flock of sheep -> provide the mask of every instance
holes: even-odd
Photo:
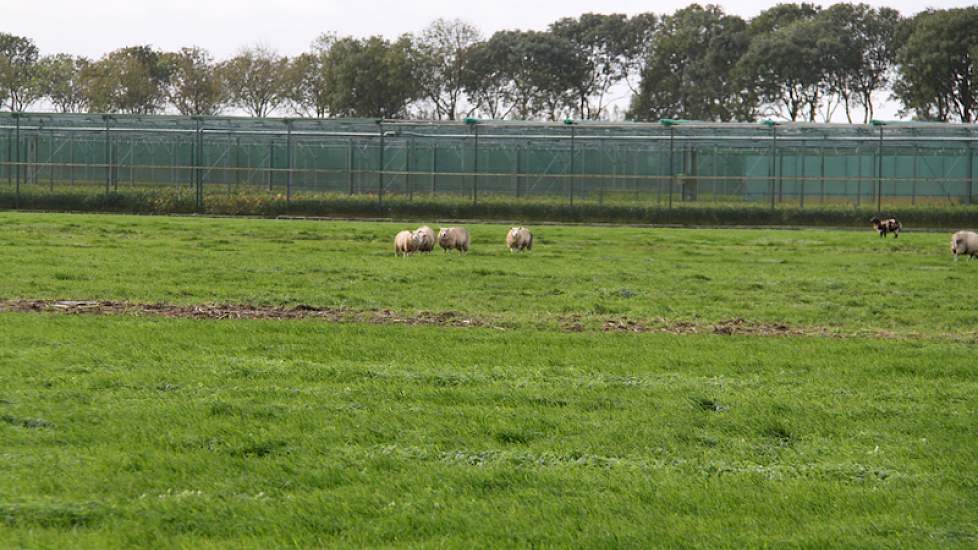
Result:
[[[395,256],[405,256],[418,252],[430,253],[434,248],[436,242],[446,253],[450,250],[457,250],[460,255],[469,251],[470,237],[468,231],[464,228],[458,227],[440,228],[437,237],[432,229],[427,226],[423,226],[414,231],[406,230],[401,231],[395,236],[394,245]],[[507,232],[505,242],[511,252],[532,250],[533,241],[532,233],[526,227],[512,227]]]
[[[446,253],[450,250],[457,250],[460,255],[468,252],[470,244],[470,237],[466,228],[456,227],[440,228],[438,235],[426,224],[413,231],[409,230],[400,231],[394,238],[394,256],[405,256],[418,252],[430,253],[437,243]],[[952,235],[950,245],[955,262],[962,255],[974,258],[978,257],[978,233],[970,231],[958,231]],[[512,252],[532,250],[533,241],[532,233],[525,227],[512,227],[507,231],[505,241],[507,247]],[[884,219],[875,217],[870,221],[883,239],[890,232],[897,239],[902,228],[902,224],[894,218]]]

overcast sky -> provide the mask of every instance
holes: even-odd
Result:
[[[669,13],[688,5],[689,1],[661,0],[657,2],[626,0],[562,0],[558,1],[496,0],[484,2],[441,0],[386,1],[380,0],[155,0],[151,2],[135,0],[0,0],[0,31],[33,38],[43,54],[68,53],[96,58],[113,49],[146,43],[165,51],[193,45],[204,47],[218,58],[230,57],[243,46],[261,43],[289,56],[304,52],[319,34],[329,31],[361,37],[379,34],[390,38],[407,32],[418,33],[435,18],[460,18],[474,24],[487,36],[500,29],[544,29],[553,20],[589,12],[637,14],[642,12]],[[960,0],[925,1],[897,0],[882,2],[869,0],[867,4],[889,6],[907,15],[932,7],[945,8],[972,5],[974,1]],[[727,11],[748,18],[779,2],[772,0],[715,1]]]

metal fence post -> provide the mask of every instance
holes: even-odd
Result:
[[[771,127],[772,136],[769,165],[769,182],[770,204],[771,209],[775,209],[775,192],[776,172],[777,164],[776,160],[777,156],[777,138],[776,127],[772,122]]]
[[[407,187],[409,201],[413,201],[413,165],[412,160],[414,148],[413,145],[413,137],[409,137],[407,141],[407,146],[405,158],[405,171],[407,174],[405,177],[405,183]]]
[[[915,146],[913,150],[912,177],[912,195],[911,204],[916,205],[917,190],[918,178],[918,167],[919,147]]]
[[[883,158],[883,126],[880,124],[879,131],[879,139],[877,151],[877,214],[881,213],[882,193],[882,180]]]
[[[674,128],[670,124],[669,128],[670,134],[669,144],[670,148],[669,159],[669,174],[670,176],[669,181],[668,208],[671,209],[672,205],[675,178],[674,161]]]
[[[107,196],[110,192],[111,178],[111,145],[109,129],[110,116],[104,114],[103,118],[105,126],[104,141],[105,149],[104,154],[105,174],[105,193]]]
[[[267,189],[270,193],[273,188],[273,179],[274,157],[274,141],[270,140],[269,144],[268,169],[266,176],[267,176]]]
[[[473,204],[477,204],[478,198],[479,170],[479,135],[478,124],[473,124],[474,136],[474,148],[473,171]]]
[[[517,143],[516,156],[516,198],[520,198],[521,194],[521,190],[523,177],[522,172],[522,146]]]
[[[803,149],[800,155],[800,171],[799,192],[800,196],[799,203],[799,208],[802,209],[804,208],[806,184],[806,158]],[[796,173],[798,168],[796,164]]]
[[[8,185],[13,185],[13,174],[12,170],[14,165],[12,163],[13,152],[14,134],[13,130],[8,129],[7,136],[7,155],[6,172],[8,183]]]
[[[69,183],[73,186],[75,182],[75,141],[73,137],[68,137],[69,155]]]
[[[234,182],[236,191],[240,191],[241,174],[240,151],[240,137],[235,137],[235,171]]]
[[[349,191],[349,195],[354,195],[354,167],[353,169],[354,158],[353,139],[349,138],[348,142],[347,157],[347,176]]]
[[[720,182],[719,174],[719,170],[717,165],[720,159],[717,153],[717,147],[715,144],[713,147],[713,206],[717,206],[717,186]]]
[[[196,200],[195,202],[197,211],[200,212],[203,208],[203,171],[201,167],[203,166],[203,139],[202,122],[199,117],[195,117],[195,138],[196,142],[193,168],[195,189],[196,193]]]
[[[294,159],[294,155],[292,133],[292,121],[287,119],[286,121],[287,129],[287,141],[286,145],[287,167],[286,198],[286,204],[290,206],[292,189],[294,181],[293,177]]]
[[[384,158],[385,146],[383,124],[383,120],[378,120],[379,141],[378,170],[378,202],[383,203],[384,183],[383,173],[384,171]]]
[[[572,121],[571,122],[570,160],[570,186],[569,193],[570,205],[573,206],[574,200],[576,181],[576,160],[575,137],[575,128]]]
[[[431,177],[430,181],[431,189],[431,195],[434,196],[436,192],[437,180],[437,152],[438,148],[436,143],[432,140],[431,163]]]
[[[824,145],[819,147],[820,164],[819,171],[820,194],[820,198],[819,203],[823,205],[825,198],[825,154]]]
[[[20,113],[13,113],[12,115],[15,120],[15,162],[14,167],[16,174],[15,207],[15,208],[19,208],[20,204]]]
[[[973,194],[975,182],[974,169],[973,145],[971,141],[968,141],[967,155],[968,193],[968,204],[973,204]]]
[[[49,189],[52,193],[54,189],[54,132],[52,129],[49,133],[49,142],[48,146],[49,156],[48,160],[49,180]]]

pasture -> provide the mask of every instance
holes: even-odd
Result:
[[[805,546],[972,547],[978,542],[976,496],[978,377],[975,372],[978,262],[951,262],[946,233],[907,233],[884,241],[871,232],[534,226],[534,252],[512,255],[503,244],[507,225],[471,225],[471,253],[394,258],[393,234],[420,224],[0,213],[0,454],[0,547],[520,546],[705,547]],[[54,300],[102,300],[102,314],[60,311]],[[194,308],[223,307],[204,319]],[[232,318],[244,310],[272,318]]]

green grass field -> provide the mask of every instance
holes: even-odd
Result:
[[[98,300],[178,304],[238,304],[265,308],[328,307],[355,314],[388,310],[404,318],[429,314],[478,321],[469,327],[313,320],[208,320],[154,316],[0,312],[0,548],[369,546],[450,547],[974,547],[978,542],[978,385],[976,343],[978,261],[951,262],[946,234],[911,233],[883,241],[868,231],[697,230],[540,226],[533,253],[513,256],[503,247],[504,225],[474,225],[471,255],[394,258],[390,239],[403,224],[0,213],[0,304],[18,300]],[[709,329],[736,319],[753,326],[783,327],[809,336],[718,335]],[[645,327],[649,334],[603,329],[608,325]],[[669,334],[693,325],[701,334]]]

